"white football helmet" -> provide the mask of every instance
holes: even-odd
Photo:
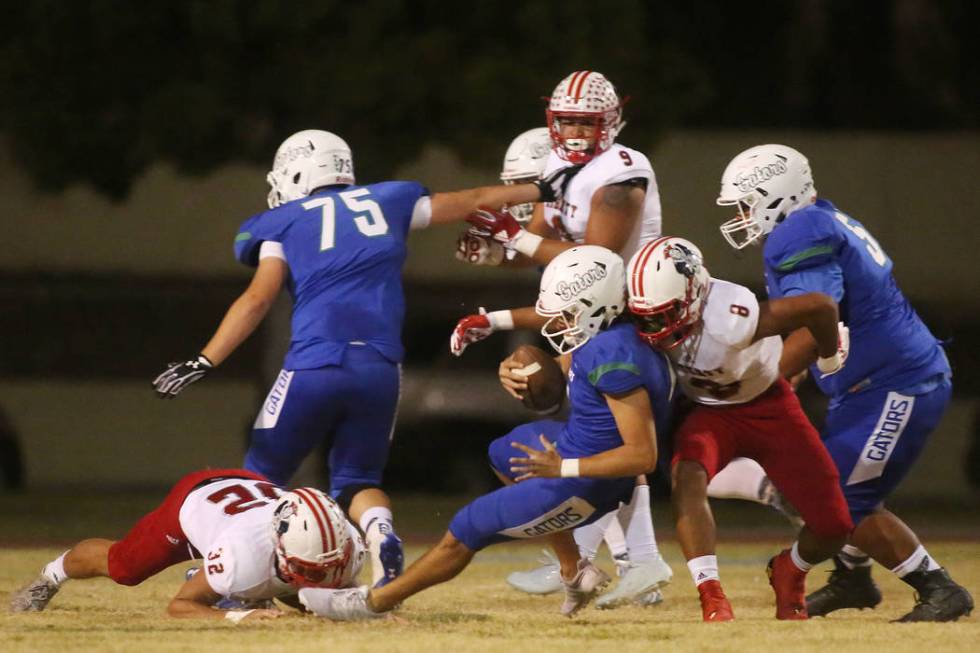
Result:
[[[767,144],[750,148],[736,156],[728,165],[722,176],[720,195],[716,201],[719,206],[737,206],[738,215],[722,224],[720,229],[727,242],[736,249],[741,249],[766,235],[793,210],[809,204],[815,199],[816,193],[808,161],[800,152],[787,146],[775,144]]]
[[[612,84],[600,73],[592,71],[577,71],[562,80],[551,95],[546,113],[548,126],[555,151],[562,159],[574,164],[585,163],[612,146],[617,135],[625,125],[622,116],[622,104]],[[590,120],[595,128],[594,139],[574,138],[561,138],[561,125],[563,120],[584,120]]]
[[[514,139],[506,151],[500,178],[504,184],[528,183],[540,179],[545,169],[551,148],[551,139],[548,127],[540,127],[523,132]],[[524,203],[506,207],[512,216],[522,224],[529,222],[532,216],[534,203]]]
[[[634,254],[627,267],[628,305],[641,337],[650,344],[660,349],[670,349],[680,344],[700,321],[704,300],[710,284],[710,275],[704,265],[701,251],[688,240],[676,237],[664,237],[649,242]]]
[[[344,140],[332,133],[320,130],[306,130],[295,133],[285,140],[277,150],[272,168],[266,177],[271,189],[268,196],[269,208],[275,208],[283,204],[306,196],[319,187],[341,184],[348,185],[355,183],[351,149]]]
[[[300,587],[329,587],[344,576],[344,570],[351,560],[354,547],[347,525],[347,520],[341,508],[334,500],[318,489],[305,487],[282,494],[274,510],[273,531],[276,542],[276,562],[280,576],[292,585]]]
[[[536,313],[549,319],[540,331],[559,354],[571,352],[585,344],[591,337],[613,322],[625,307],[624,263],[619,255],[603,247],[591,245],[581,245],[565,251],[552,260],[544,270],[540,286],[539,297],[535,306]]]

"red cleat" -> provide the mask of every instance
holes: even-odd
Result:
[[[808,619],[805,598],[805,585],[806,573],[798,569],[791,560],[790,550],[786,549],[769,561],[767,569],[770,584],[775,592],[776,602],[776,618],[782,620],[803,620]]]
[[[704,582],[697,586],[701,603],[704,622],[725,622],[734,620],[734,615],[730,604],[722,589],[719,581],[715,580],[710,580]]]

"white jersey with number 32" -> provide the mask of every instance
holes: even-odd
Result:
[[[682,388],[686,396],[697,403],[708,405],[741,404],[752,400],[768,389],[778,378],[782,341],[779,336],[771,336],[752,343],[759,320],[759,304],[754,294],[743,286],[712,278],[702,313],[702,326],[691,333],[683,343],[669,352]]]
[[[544,219],[566,241],[583,243],[590,214],[593,195],[602,187],[638,178],[646,180],[647,186],[643,213],[624,247],[619,253],[624,260],[628,260],[645,243],[660,236],[661,230],[661,204],[655,174],[647,157],[640,152],[615,143],[611,148],[591,159],[569,184],[562,202],[544,204]],[[552,151],[547,162],[545,175],[568,165]]]
[[[243,600],[267,599],[296,593],[296,588],[282,581],[275,573],[275,542],[272,529],[274,507],[283,490],[269,482],[237,478],[229,478],[206,484],[189,494],[182,505],[179,516],[182,529],[192,545],[203,556],[202,567],[211,588],[221,596]],[[357,530],[348,522],[348,528],[355,546],[351,561],[335,580],[334,587],[346,587],[351,585],[360,568],[365,549]]]

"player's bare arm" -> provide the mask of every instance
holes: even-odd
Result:
[[[245,614],[240,611],[232,611],[215,609],[213,605],[221,598],[219,594],[215,593],[207,582],[206,575],[203,571],[199,571],[183,584],[168,606],[167,611],[168,615],[175,618],[192,618],[225,619],[227,614],[236,612],[244,615],[242,619],[254,620],[261,619],[276,618],[281,614],[278,610],[264,609],[256,609]]]
[[[651,407],[646,389],[641,387],[621,395],[604,395],[615,420],[623,441],[622,446],[580,459],[562,460],[552,443],[542,436],[542,450],[536,450],[516,442],[511,444],[527,456],[510,458],[512,472],[520,474],[515,480],[519,481],[536,477],[579,476],[597,478],[610,478],[640,475],[651,471],[656,466],[657,458],[656,431]]]
[[[431,224],[436,224],[460,221],[470,213],[484,207],[498,209],[506,204],[514,204],[539,201],[540,192],[535,184],[516,184],[482,187],[458,191],[434,193],[431,198]]]
[[[279,294],[288,275],[288,267],[285,260],[269,256],[261,259],[249,286],[230,307],[214,335],[201,352],[217,367],[246,339],[252,334],[265,317]]]
[[[807,331],[813,340],[808,341],[802,334],[792,338],[790,355],[795,361],[790,365],[788,359],[786,370],[781,364],[781,372],[789,372],[790,377],[802,370],[798,366],[804,361],[808,364],[815,360],[822,374],[832,374],[842,369],[849,349],[849,335],[847,327],[838,321],[839,312],[836,302],[826,294],[817,291],[791,297],[786,297],[760,303],[760,316],[753,342],[770,335],[787,335],[799,330]],[[816,355],[812,355],[815,343]]]

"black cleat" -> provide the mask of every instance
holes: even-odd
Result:
[[[972,597],[966,589],[954,582],[943,567],[930,571],[916,571],[908,574],[901,579],[917,589],[916,597],[917,601],[913,609],[894,622],[942,622],[955,621],[964,616],[968,616],[975,606]]]
[[[851,569],[842,563],[838,555],[833,558],[835,567],[826,585],[806,597],[807,614],[811,617],[821,617],[839,609],[852,608],[863,609],[876,607],[882,600],[881,592],[871,577],[871,566],[862,566]]]

